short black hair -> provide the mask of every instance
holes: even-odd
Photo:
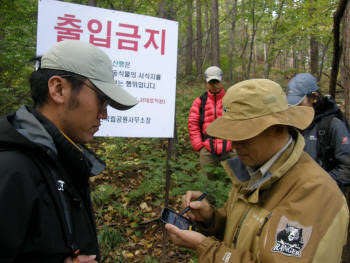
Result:
[[[68,75],[72,77],[63,77],[71,84],[72,90],[77,93],[80,91],[83,82],[86,78],[76,74],[67,71],[61,70],[41,68],[39,64],[39,69],[31,73],[29,81],[30,81],[31,96],[33,100],[35,108],[40,107],[47,103],[48,99],[48,82],[51,77],[56,75],[58,76]],[[31,60],[37,61],[41,61],[41,57],[37,57]]]
[[[315,93],[317,94],[312,93],[305,95],[310,99],[316,99],[316,103],[313,103],[312,105],[314,109],[316,114],[320,114],[321,113],[327,109],[327,100],[322,94],[320,90],[316,90]]]
[[[208,82],[210,84],[215,84],[220,82],[220,81],[216,79],[213,79]]]

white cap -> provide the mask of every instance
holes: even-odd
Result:
[[[214,79],[220,81],[222,80],[222,77],[223,73],[221,69],[219,67],[215,66],[210,66],[212,67],[207,68],[204,73],[206,81],[207,82]]]

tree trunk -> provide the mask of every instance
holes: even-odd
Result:
[[[234,36],[236,20],[237,12],[237,0],[235,0],[232,7],[231,6],[231,0],[225,0],[226,8],[227,25],[227,29],[229,37],[228,48],[228,63],[229,61],[227,76],[227,80],[231,81],[233,80],[234,68],[233,58],[234,44]]]
[[[335,92],[336,86],[339,67],[339,63],[341,55],[341,50],[339,42],[340,42],[339,38],[340,34],[340,25],[344,12],[347,7],[348,0],[340,0],[336,11],[334,15],[333,36],[333,51],[332,68],[330,81],[329,94],[335,98]],[[345,25],[349,22],[346,22]],[[343,20],[346,21],[348,20]]]
[[[160,2],[158,6],[158,16],[162,18],[165,18],[167,16],[167,12],[166,8],[167,4],[166,1],[160,1]]]
[[[257,24],[256,26],[255,11],[255,0],[252,0],[252,6],[251,10],[252,20],[252,29],[250,45],[249,52],[249,56],[247,69],[247,73],[246,78],[249,79],[250,77],[250,70],[252,59],[254,43],[256,30]]]
[[[211,29],[209,21],[209,9],[208,2],[209,1],[205,0],[205,6],[204,19],[206,36],[205,45],[205,49],[203,53],[204,57],[203,56],[203,60],[210,63],[212,60],[211,42],[210,39],[211,33]]]
[[[248,27],[249,25],[245,23],[244,22],[244,18],[242,18],[242,28],[243,26],[242,32],[243,38],[244,36],[242,51],[240,56],[241,60],[242,75],[242,79],[246,79],[247,77],[247,72],[246,67],[247,69],[246,60],[246,55],[245,55],[247,48],[249,40]]]
[[[298,60],[297,53],[295,49],[295,48],[292,49],[293,55],[293,69],[297,69],[298,65]]]
[[[305,50],[301,51],[302,61],[303,71],[306,71],[306,59],[305,59],[307,56],[304,51]]]
[[[265,42],[264,44],[264,59],[265,57],[264,62],[264,78],[267,79],[269,78],[270,68],[269,55],[269,51],[268,46]]]
[[[318,42],[316,36],[312,34],[310,40],[310,70],[312,75],[316,77],[318,76],[319,70],[318,72],[319,54],[319,47]],[[311,0],[311,6],[312,6],[309,10],[310,14],[310,18],[313,18],[316,8],[314,7],[317,1],[318,0]],[[316,25],[312,25],[310,29],[315,30]]]
[[[311,74],[316,77],[318,77],[319,72],[318,68],[319,60],[319,45],[317,40],[315,36],[311,36],[310,43],[310,64]]]
[[[87,5],[90,6],[95,6],[96,8],[97,4],[97,0],[88,0],[88,1]]]
[[[5,38],[5,29],[0,27],[0,52],[3,52],[3,45],[2,41],[3,42]],[[1,74],[4,70],[4,68],[2,68],[1,64],[0,67],[0,76]],[[0,25],[1,23],[2,25],[1,21],[2,22],[1,20],[5,19],[2,17],[4,16],[0,16]]]
[[[197,39],[196,44],[197,42],[196,49],[196,71],[198,76],[200,76],[202,73],[203,56],[202,45],[202,37],[203,39],[202,32],[202,18],[201,20],[202,13],[201,8],[202,10],[201,4],[201,0],[196,0],[196,35]]]
[[[193,38],[192,19],[192,0],[187,0],[187,20],[188,24],[187,27],[186,46],[185,66],[185,75],[188,76],[192,75],[192,64],[193,60],[192,55],[193,47],[192,49]]]
[[[162,18],[170,19],[174,19],[175,15],[175,13],[173,7],[173,0],[160,0],[158,7],[158,16]]]
[[[325,45],[322,51],[322,55],[321,60],[319,72],[317,79],[319,81],[320,81],[322,76],[324,64],[324,62],[326,55],[331,39],[330,37],[329,39]]]
[[[250,47],[249,54],[249,58],[247,70],[247,78],[250,78],[250,71],[253,58],[253,55],[255,43],[255,38],[258,28],[259,23],[263,16],[263,13],[259,16],[256,18],[255,12],[256,8],[255,9],[256,0],[252,0],[252,7],[251,11],[252,17],[252,29]],[[266,1],[265,0],[263,9],[265,9],[266,3]]]
[[[269,78],[270,70],[275,60],[278,56],[277,54],[273,54],[273,48],[272,48],[274,45],[276,40],[275,36],[279,25],[279,20],[282,15],[282,11],[284,4],[286,0],[281,0],[280,3],[277,14],[277,16],[275,16],[274,25],[273,23],[270,41],[267,43],[266,48],[266,59],[264,65],[264,78]]]
[[[350,119],[350,1],[347,1],[344,5],[343,17],[342,22],[342,52],[341,75],[341,79],[344,90],[345,110],[345,114],[348,120]],[[350,262],[350,227],[348,233],[348,237],[347,244],[344,246],[342,258],[342,262]],[[349,206],[349,193],[347,199]],[[342,1],[338,4],[340,5]],[[335,80],[336,82],[336,77]]]
[[[218,0],[212,0],[211,3],[211,40],[212,56],[213,54],[212,61],[212,65],[214,65],[220,67],[220,54],[219,35],[219,31],[218,12]]]
[[[257,46],[257,44],[255,41],[254,46],[254,56],[253,71],[253,78],[256,78],[256,66],[258,62]]]
[[[350,3],[348,0],[344,14],[343,18],[342,29],[342,51],[343,57],[342,55],[341,72],[341,79],[342,85],[344,88],[345,109],[345,113],[347,118],[350,119]],[[348,261],[343,261],[346,262],[350,262],[350,252],[349,254]]]
[[[350,3],[348,0],[344,7],[345,11],[343,16],[342,23],[342,61],[340,69],[341,69],[341,79],[344,90],[345,114],[348,120],[350,119],[350,60]],[[348,230],[347,242],[343,249],[342,262],[350,262],[350,227]],[[349,192],[346,197],[349,206],[350,203]]]

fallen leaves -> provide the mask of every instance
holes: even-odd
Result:
[[[98,230],[105,233],[105,239],[100,240],[100,244],[102,257],[101,262],[109,263],[124,262],[140,263],[149,262],[159,262],[163,250],[162,241],[163,238],[162,227],[159,223],[158,219],[162,206],[162,202],[157,194],[146,192],[135,197],[129,194],[133,191],[139,189],[145,178],[144,170],[138,166],[140,161],[134,154],[131,158],[127,158],[115,165],[111,165],[116,161],[111,159],[106,160],[108,163],[106,173],[92,178],[91,183],[95,198],[94,206]],[[167,243],[167,252],[168,258],[165,262],[191,262],[191,254],[172,245]],[[128,169],[121,169],[121,164]],[[171,201],[176,204],[177,200],[174,199]],[[140,224],[143,222],[149,222],[145,224]],[[104,230],[106,226],[108,230]]]

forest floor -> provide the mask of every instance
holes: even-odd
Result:
[[[119,215],[113,219],[113,208],[109,207],[109,211],[112,211],[104,216],[105,221],[100,221],[97,227],[99,231],[106,226],[112,227],[124,234],[124,241],[119,245],[118,249],[109,252],[109,257],[121,259],[123,256],[122,262],[161,262],[163,252],[165,255],[165,262],[195,262],[191,260],[192,256],[187,250],[181,249],[175,246],[166,239],[166,246],[163,250],[163,226],[158,219],[161,211],[162,207],[158,206],[152,206],[152,197],[150,196],[146,199],[150,202],[130,203],[124,205],[125,209],[129,209],[135,211],[133,216],[139,216],[138,210],[145,210],[152,213],[153,219],[145,218],[140,218],[140,223],[137,224],[132,218],[127,217],[123,217],[121,221]],[[121,189],[128,190],[137,189],[142,179],[132,174],[126,174],[122,177],[113,175],[96,178],[92,184],[93,187],[103,184],[114,185]],[[180,205],[173,197],[170,201],[170,206],[179,207]],[[122,202],[123,200],[118,200]]]
[[[98,200],[93,203],[98,228],[100,246],[102,257],[101,262],[136,262],[154,263],[163,262],[197,262],[194,252],[174,246],[167,237],[163,243],[163,231],[164,227],[158,219],[165,200],[155,200],[160,198],[152,194],[147,194],[142,198],[131,200],[127,196],[131,191],[139,189],[145,177],[142,170],[133,169],[120,171],[111,169],[108,165],[106,171],[102,174],[91,179],[91,183],[92,193],[97,192],[108,192],[109,187],[121,193],[114,195],[110,195],[102,202]],[[170,197],[169,202],[169,206],[175,209],[180,207],[180,198]],[[100,144],[94,143],[93,148],[98,149]]]

